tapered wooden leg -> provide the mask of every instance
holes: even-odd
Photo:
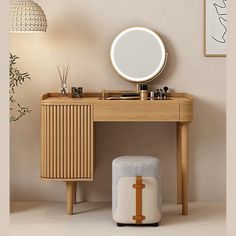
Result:
[[[66,182],[67,190],[67,213],[68,215],[72,215],[73,213],[73,193],[74,185],[73,181],[68,181]]]
[[[181,125],[178,121],[176,125],[177,129],[176,131],[177,137],[177,204],[181,204],[182,202],[182,183],[181,166],[181,162],[182,164],[181,157],[181,138],[180,127]]]
[[[182,181],[182,215],[188,215],[188,123],[186,122],[182,123],[181,123],[180,127],[181,143],[181,163]]]
[[[76,204],[76,194],[77,188],[76,190],[77,184],[77,182],[74,182],[73,185],[73,204]]]

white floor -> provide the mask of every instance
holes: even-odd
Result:
[[[91,236],[95,235],[110,236],[116,235],[123,236],[142,236],[150,236],[154,235],[169,236],[225,236],[225,204],[223,203],[210,202],[206,203],[190,203],[189,216],[184,216],[180,215],[180,211],[181,207],[177,205],[163,205],[163,216],[159,227],[117,227],[113,221],[111,215],[111,204],[98,202],[88,203],[80,203],[75,206],[75,215],[71,216],[67,216],[65,213],[65,203],[47,203],[11,202],[11,215],[10,219],[11,223],[11,236],[75,236]]]

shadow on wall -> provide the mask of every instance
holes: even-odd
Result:
[[[96,123],[96,163],[95,178],[94,182],[88,183],[81,183],[80,193],[81,195],[81,200],[85,200],[89,201],[95,195],[97,196],[97,200],[100,201],[103,199],[107,201],[111,200],[112,167],[112,160],[119,156],[128,155],[144,155],[158,157],[161,161],[163,181],[167,183],[163,187],[164,197],[166,197],[166,201],[174,201],[176,194],[176,187],[175,183],[176,177],[176,161],[175,150],[176,146],[175,135],[175,125],[168,123],[133,123],[125,122],[121,123],[117,122],[113,122],[109,123]],[[165,149],[166,143],[171,147],[167,149]]]
[[[99,87],[102,82],[93,77],[100,77],[105,73],[100,69],[106,70],[105,57],[101,63],[101,47],[104,50],[103,46],[104,42],[103,37],[98,28],[96,28],[96,23],[89,20],[89,16],[84,15],[84,13],[73,8],[66,8],[62,16],[59,14],[51,18],[51,27],[48,28],[46,46],[49,50],[49,57],[52,58],[55,64],[63,65],[69,64],[71,68],[68,82],[69,86],[78,85],[78,81],[85,89],[85,91],[91,89],[91,82],[94,87]]]
[[[190,199],[194,200],[197,199],[201,199],[200,193],[204,193],[205,191],[209,191],[209,185],[212,192],[218,192],[219,185],[221,186],[225,186],[225,166],[217,165],[213,165],[221,160],[216,160],[215,150],[217,150],[219,145],[222,146],[222,143],[226,143],[226,136],[225,125],[226,119],[225,106],[222,104],[222,108],[217,104],[210,102],[205,102],[208,100],[203,98],[195,97],[194,100],[194,117],[193,121],[194,125],[190,125],[189,140],[189,144],[190,148],[189,153],[189,176],[190,184],[189,182],[190,192]],[[221,149],[217,156],[222,160],[225,160],[226,151],[225,149]],[[208,173],[208,178],[203,179],[202,175],[199,171],[199,169]],[[199,186],[196,184],[200,182],[202,183],[202,191],[199,191]],[[220,199],[224,199],[225,191],[222,191],[222,195]],[[217,182],[213,181],[217,178]],[[206,157],[206,153],[208,154]]]
[[[157,87],[157,84],[161,83],[168,84],[169,81],[171,81],[172,77],[171,77],[174,72],[177,63],[175,49],[171,41],[171,39],[170,41],[166,35],[159,34],[158,32],[157,32],[160,36],[162,39],[165,45],[167,53],[168,53],[167,63],[165,68],[163,72],[161,73],[159,77],[150,83],[150,87],[154,89],[158,88]]]
[[[74,43],[78,43],[85,42],[90,45],[95,45],[99,35],[95,34],[94,31],[94,25],[90,24],[88,18],[89,17],[84,16],[83,12],[78,12],[78,9],[76,9],[76,12],[70,11],[74,8],[66,8],[62,16],[60,13],[52,18],[53,19],[48,18],[51,22],[51,27],[48,28],[48,30],[47,34],[50,41],[54,44],[66,43],[67,45],[69,42]]]
[[[176,135],[175,124],[161,123],[130,123],[98,123],[96,126],[96,162],[95,181],[91,183],[81,183],[80,193],[82,200],[90,200],[95,193],[99,200],[104,199],[109,202],[111,195],[112,167],[112,160],[117,157],[123,155],[145,155],[156,156],[161,160],[162,178],[162,184],[163,202],[176,202]],[[225,186],[224,168],[214,165],[215,162],[219,162],[221,160],[216,160],[215,153],[217,146],[225,142],[225,131],[224,127],[225,121],[225,111],[218,106],[208,102],[204,99],[195,98],[194,103],[194,125],[190,124],[189,140],[190,144],[189,157],[189,189],[190,201],[194,201],[204,198],[204,192],[209,191],[209,185],[213,193],[218,191],[218,186],[221,185]],[[207,179],[203,178],[202,172],[198,172],[199,168],[204,172],[211,170]],[[217,158],[225,159],[225,150],[221,150]],[[222,191],[222,195],[217,198],[224,199],[225,191]],[[198,182],[201,182],[201,191],[199,191]],[[212,184],[215,178],[218,178],[216,184]],[[169,149],[165,147],[168,142]],[[208,114],[208,116],[204,116],[201,114]],[[215,122],[211,122],[214,118]],[[209,152],[209,145],[211,149]]]
[[[90,21],[88,16],[84,15],[83,12],[78,12],[78,9],[68,8],[66,9],[64,15],[57,15],[51,19],[51,27],[49,27],[47,34],[50,51],[51,51],[52,57],[56,58],[59,62],[64,60],[67,63],[72,63],[73,68],[79,67],[83,64],[84,68],[80,67],[80,73],[90,81],[94,76],[94,74],[101,76],[102,70],[97,65],[96,58],[97,56],[102,54],[104,60],[102,64],[100,61],[98,65],[104,67],[103,70],[109,70],[109,74],[118,78],[114,78],[114,83],[116,79],[120,80],[119,76],[112,70],[112,67],[109,62],[109,52],[112,41],[119,32],[125,29],[139,24],[136,22],[129,24],[126,27],[118,28],[108,39],[108,35],[103,34],[104,30],[101,31],[97,28],[95,23]],[[168,84],[175,69],[176,65],[176,56],[174,47],[166,35],[159,34],[164,41],[168,54],[169,54],[165,70],[161,74],[157,79],[150,83],[150,87],[156,87],[156,83],[163,83]],[[123,86],[129,87],[131,83],[127,84],[121,80],[120,83],[123,83]],[[100,83],[96,82],[99,86],[103,83],[103,79],[101,78]],[[149,26],[144,24],[143,26],[149,28]],[[60,58],[63,54],[64,59]],[[70,55],[76,55],[72,58]],[[94,70],[90,70],[92,66]],[[103,53],[101,50],[102,47]]]

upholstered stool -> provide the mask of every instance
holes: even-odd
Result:
[[[112,208],[113,218],[119,227],[120,226],[132,224],[139,225],[158,225],[161,218],[161,212],[160,175],[160,163],[158,159],[154,157],[142,156],[122,156],[113,160],[112,167]]]

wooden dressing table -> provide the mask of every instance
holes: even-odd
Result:
[[[94,122],[176,122],[177,126],[177,202],[182,205],[182,214],[187,216],[188,212],[188,127],[193,117],[193,100],[192,96],[184,93],[177,93],[171,94],[169,100],[147,100],[143,101],[139,100],[100,100],[101,93],[86,93],[83,98],[60,98],[58,93],[49,93],[42,96],[41,104],[41,178],[50,180],[65,181],[67,186],[67,212],[69,215],[73,214],[73,207],[76,197],[76,182],[83,181],[93,181],[95,169],[94,154]]]

